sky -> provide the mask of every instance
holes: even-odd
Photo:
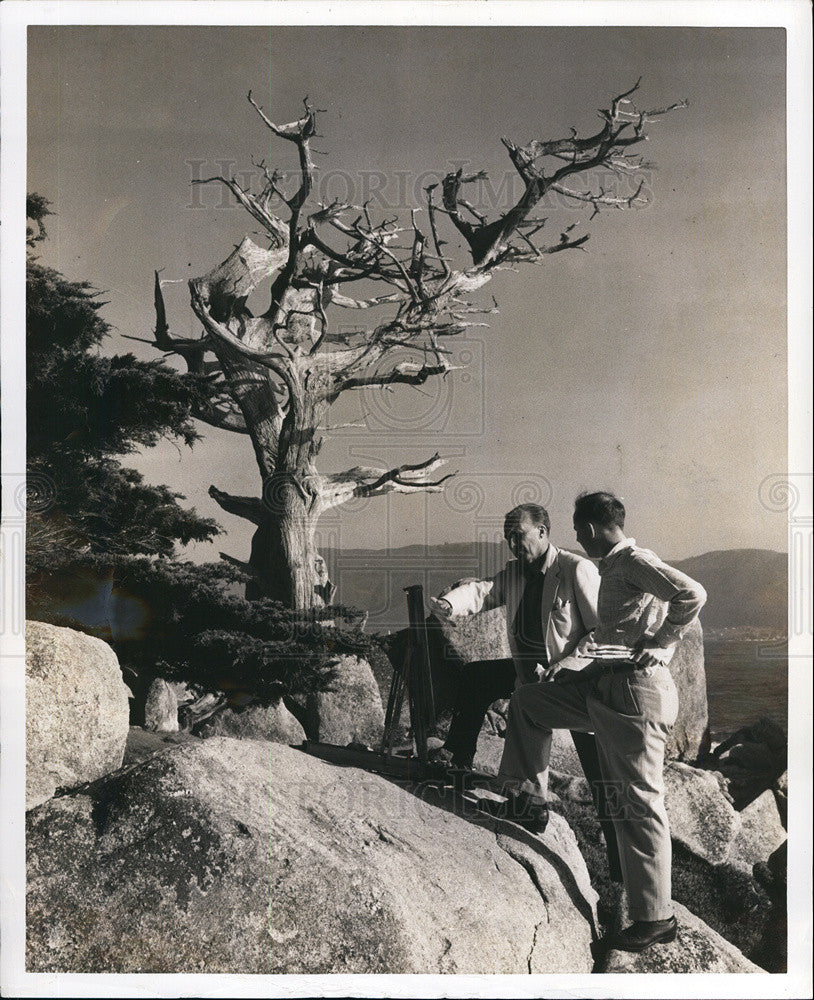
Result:
[[[175,335],[198,335],[185,283],[219,263],[256,224],[216,188],[191,187],[190,179],[226,170],[253,171],[253,159],[292,170],[292,151],[271,136],[245,98],[249,88],[272,119],[287,121],[299,114],[306,94],[319,109],[319,194],[407,215],[427,177],[460,166],[488,170],[490,181],[476,193],[483,208],[519,190],[500,137],[523,141],[596,131],[598,110],[642,76],[639,106],[656,109],[686,97],[690,105],[652,125],[646,155],[658,169],[645,171],[648,206],[627,212],[551,207],[552,219],[592,235],[584,250],[553,255],[541,268],[499,272],[488,287],[500,310],[455,349],[468,368],[422,389],[345,395],[331,412],[331,423],[364,423],[334,432],[318,458],[320,471],[418,461],[439,451],[457,475],[445,495],[393,496],[346,507],[323,522],[322,544],[369,548],[467,540],[502,523],[502,514],[519,500],[540,500],[550,508],[553,540],[574,548],[571,512],[574,495],[586,488],[609,488],[625,499],[629,533],[665,557],[678,559],[718,548],[787,548],[787,516],[761,503],[761,483],[787,469],[786,362],[785,32],[781,29],[716,28],[40,27],[29,28],[28,187],[52,200],[55,211],[41,257],[71,279],[85,279],[104,292],[104,317],[116,328],[104,350],[156,358],[152,348],[124,338],[151,336],[153,270],[162,267],[170,326]],[[258,478],[248,439],[201,426],[204,438],[191,452],[170,441],[125,461],[183,493],[201,514],[217,517],[227,534],[188,551],[195,560],[217,558],[218,550],[247,559],[252,525],[222,512],[206,494],[210,483],[235,494],[259,494]]]

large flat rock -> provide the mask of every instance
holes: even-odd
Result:
[[[667,758],[693,763],[705,754],[709,746],[709,726],[703,636],[701,623],[697,620],[690,625],[676,649],[669,666],[679,696],[679,712],[665,751]]]
[[[28,814],[28,865],[27,968],[29,972],[412,973],[470,973],[589,972],[593,897],[573,833],[558,816],[539,839],[504,821],[457,815],[437,790],[416,794],[387,779],[351,768],[339,768],[277,743],[216,737],[172,746],[81,790],[56,797]]]
[[[769,857],[787,840],[787,834],[782,822],[775,797],[771,790],[766,790],[740,812],[741,826],[730,851],[729,862],[743,867],[750,872],[755,864],[768,861]]]

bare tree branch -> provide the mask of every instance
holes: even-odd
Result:
[[[349,227],[337,219],[332,219],[331,224],[336,228],[347,235],[355,235],[371,244],[377,251],[389,257],[397,268],[404,282],[404,286],[410,295],[413,303],[417,303],[421,300],[418,292],[405,267],[395,254],[385,245],[383,240],[377,239],[372,235],[364,232],[359,226]]]
[[[370,260],[360,260],[355,256],[333,249],[320,238],[313,229],[309,229],[303,241],[303,247],[310,243],[329,259],[348,268],[352,269],[355,278],[362,278],[367,277],[384,280],[394,285],[401,291],[406,291],[406,287],[403,282],[395,279],[381,270],[376,259]]]
[[[248,94],[248,99],[266,125],[279,137],[297,143],[314,135],[316,128],[315,113],[305,100],[305,115],[301,118],[287,124],[278,126],[269,119],[261,108],[254,100],[251,89]]]
[[[524,182],[525,188],[518,202],[495,221],[487,222],[461,195],[461,185],[477,179],[480,175],[464,176],[462,170],[446,176],[442,184],[444,207],[452,222],[467,241],[475,265],[486,269],[506,259],[505,248],[515,232],[526,220],[532,208],[554,187],[567,177],[604,164],[618,167],[624,149],[647,139],[643,128],[656,117],[688,105],[685,100],[654,112],[639,112],[629,99],[639,86],[638,82],[633,87],[612,99],[610,109],[599,112],[606,122],[600,131],[586,138],[579,138],[574,129],[570,137],[554,140],[534,140],[523,148],[503,138],[511,160]],[[563,164],[548,177],[540,161],[549,155],[559,159]],[[477,226],[461,218],[458,207],[466,207],[478,220]],[[603,194],[593,200],[594,212],[607,196]],[[621,200],[613,203],[618,207],[626,207]],[[561,192],[570,194],[570,188]]]
[[[261,498],[235,496],[224,492],[211,485],[208,491],[209,495],[225,511],[248,520],[256,525],[260,525],[267,515]]]
[[[320,503],[324,509],[341,505],[352,499],[379,496],[389,493],[442,492],[446,481],[453,477],[454,472],[435,480],[430,480],[428,475],[446,463],[437,453],[426,461],[415,464],[404,464],[391,469],[356,467],[345,472],[322,477],[320,485]]]
[[[214,176],[206,179],[193,179],[192,184],[221,183],[231,191],[240,203],[260,224],[266,228],[276,246],[287,246],[288,238],[288,228],[282,221],[268,211],[268,205],[246,191],[233,179],[225,178],[221,176]]]
[[[204,356],[208,348],[205,338],[184,339],[172,337],[167,323],[165,306],[160,278],[160,273],[157,269],[154,273],[154,304],[156,316],[156,323],[153,343],[158,349],[170,354],[177,354],[183,358],[189,371],[194,374],[200,374],[203,370]]]
[[[321,324],[321,332],[314,342],[310,352],[311,355],[317,354],[328,332],[328,322],[324,307],[323,292],[322,284],[319,284],[316,289],[316,311]]]
[[[430,377],[437,375],[443,375],[462,366],[454,366],[443,360],[433,365],[412,363],[405,361],[396,365],[390,370],[386,372],[367,375],[352,376],[340,382],[337,388],[338,392],[357,388],[403,384],[415,386],[423,385]]]
[[[401,298],[397,292],[362,300],[349,297],[342,294],[332,288],[326,288],[324,298],[325,304],[332,304],[344,308],[364,310],[387,304],[400,302]]]
[[[591,204],[594,209],[591,218],[599,212],[599,206],[603,205],[618,208],[629,208],[638,203],[645,204],[645,200],[638,202],[639,197],[644,186],[644,181],[642,178],[633,194],[627,197],[607,195],[603,188],[597,193],[576,191],[559,184],[552,184],[550,189],[575,200],[581,201]]]

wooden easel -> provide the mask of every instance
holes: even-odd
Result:
[[[423,587],[417,584],[406,588],[408,611],[407,649],[403,665],[393,664],[393,676],[386,710],[384,732],[381,750],[371,750],[306,741],[302,746],[303,750],[324,760],[421,781],[428,769],[428,738],[435,722],[434,697],[425,617]],[[396,738],[406,692],[408,700],[411,732],[416,756],[411,753],[412,747],[396,747]]]
[[[408,609],[407,651],[402,666],[393,665],[394,672],[386,712],[383,745],[383,749],[388,757],[393,757],[396,732],[400,720],[405,691],[408,696],[411,729],[417,757],[423,766],[427,763],[427,740],[435,721],[434,697],[424,607],[423,586],[415,585],[406,588]]]
[[[336,765],[351,766],[413,782],[429,781],[449,786],[459,798],[476,787],[503,793],[503,780],[492,775],[475,771],[437,770],[428,761],[428,737],[435,724],[434,698],[422,585],[406,587],[409,619],[406,654],[402,665],[393,664],[393,677],[388,699],[382,745],[380,751],[352,746],[346,747],[307,741],[299,749]],[[405,693],[408,697],[412,742],[406,746],[396,747],[396,739]]]

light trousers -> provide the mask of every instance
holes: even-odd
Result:
[[[546,795],[553,728],[595,733],[607,809],[613,820],[631,920],[661,920],[671,917],[671,844],[664,798],[663,763],[666,742],[677,716],[678,696],[669,670],[664,666],[625,670],[616,665],[615,672],[571,683],[545,682],[520,686],[511,698],[500,778],[539,798]]]

